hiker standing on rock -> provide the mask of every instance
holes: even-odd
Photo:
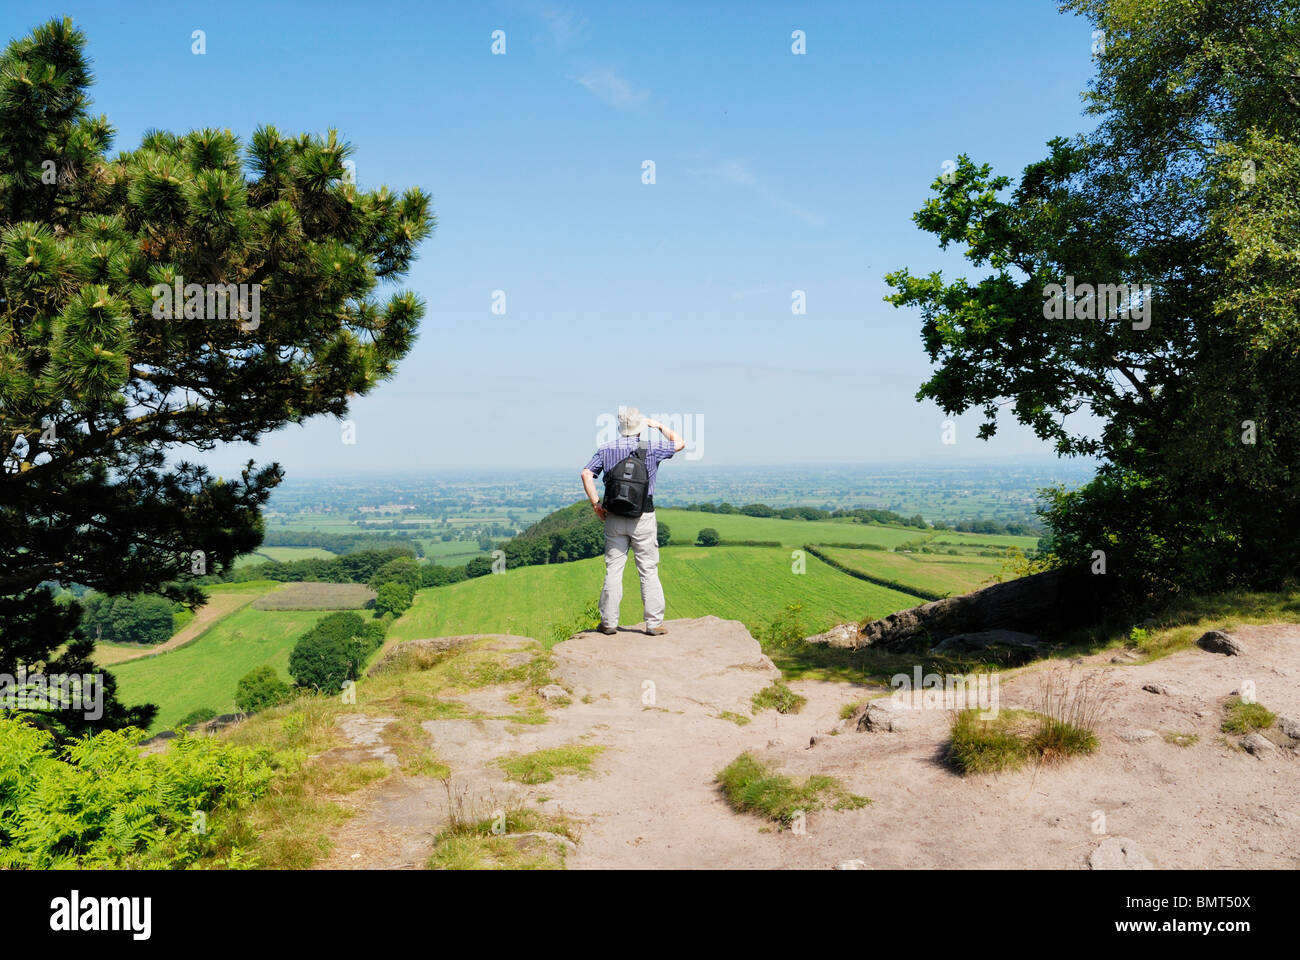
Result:
[[[658,464],[685,448],[685,441],[675,432],[657,421],[643,417],[637,408],[622,408],[618,417],[620,440],[600,446],[581,473],[583,487],[597,516],[604,522],[606,575],[600,601],[600,633],[614,634],[617,628],[622,591],[622,581],[629,545],[633,551],[640,580],[646,630],[651,636],[667,633],[662,624],[665,612],[665,601],[657,570],[659,557],[653,495]],[[640,435],[656,428],[667,440],[649,443]],[[605,495],[603,500],[597,494],[593,479],[603,473],[605,477]]]

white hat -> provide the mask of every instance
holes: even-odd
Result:
[[[621,436],[627,437],[639,434],[645,428],[645,418],[640,412],[638,408],[632,407],[620,408],[618,416],[619,427]]]

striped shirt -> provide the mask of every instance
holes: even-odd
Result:
[[[640,441],[637,435],[620,439],[613,443],[601,445],[585,467],[597,477],[612,470],[619,462],[635,452]],[[676,451],[673,443],[665,441],[648,443],[645,457],[648,479],[647,496],[653,496],[658,464],[662,461],[671,458]]]

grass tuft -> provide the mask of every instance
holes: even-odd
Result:
[[[807,702],[805,698],[797,694],[781,681],[777,680],[767,687],[753,695],[751,702],[755,711],[766,709],[773,709],[782,714],[789,714],[798,713]]]
[[[1032,761],[1051,762],[1094,752],[1099,744],[1095,733],[1062,719],[1028,711],[1002,709],[994,716],[985,711],[963,710],[956,713],[951,727],[948,760],[960,774],[985,773],[1017,769]]]
[[[537,784],[552,781],[557,774],[588,774],[594,760],[605,748],[600,746],[584,745],[571,745],[557,748],[540,750],[532,753],[510,757],[502,758],[497,762],[506,773],[507,779],[527,784]]]
[[[1269,727],[1276,721],[1276,715],[1257,702],[1245,702],[1239,697],[1233,697],[1226,704],[1227,712],[1221,726],[1222,732],[1243,735]]]
[[[567,847],[563,840],[577,841],[574,822],[568,818],[548,815],[526,808],[516,808],[505,812],[501,817],[491,817],[471,822],[459,821],[436,836],[433,852],[427,863],[428,869],[461,870],[506,869],[514,870],[563,869]]]
[[[771,770],[747,752],[742,754],[717,775],[716,779],[729,805],[739,812],[753,813],[782,824],[790,824],[800,812],[804,813],[823,808],[825,804],[824,795],[830,794],[835,810],[858,809],[870,803],[869,798],[848,793],[836,778],[823,775],[814,775],[800,781]]]

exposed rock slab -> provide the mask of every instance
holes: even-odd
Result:
[[[1002,629],[1050,636],[1089,620],[1095,613],[1104,578],[1068,570],[1054,570],[997,584],[966,594],[935,601],[862,624],[855,647],[876,646],[891,650],[908,648],[919,638],[941,639],[957,634]]]
[[[1197,640],[1197,644],[1200,648],[1209,652],[1233,656],[1245,654],[1245,646],[1225,632],[1217,630],[1213,630],[1205,633]]]
[[[580,700],[585,697],[603,698],[672,710],[691,705],[748,714],[753,693],[780,677],[780,673],[741,622],[709,617],[671,621],[666,635],[650,636],[625,630],[610,636],[595,632],[581,633],[553,648],[553,676]]]

